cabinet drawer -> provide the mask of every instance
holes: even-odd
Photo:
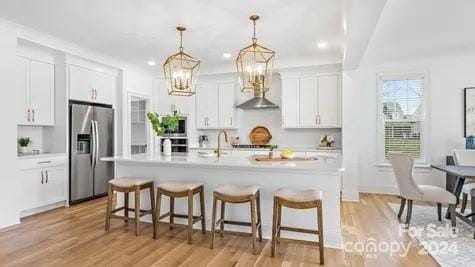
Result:
[[[38,168],[48,168],[50,167],[66,165],[67,161],[67,156],[65,155],[63,156],[46,157],[36,158],[21,158],[17,159],[17,169],[20,170],[26,170]]]

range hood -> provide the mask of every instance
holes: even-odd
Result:
[[[280,107],[265,98],[265,93],[260,91],[261,90],[255,90],[254,93],[254,97],[247,101],[235,107],[246,110],[259,109],[277,109]]]

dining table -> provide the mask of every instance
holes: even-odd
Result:
[[[432,168],[446,173],[451,175],[452,179],[456,179],[454,188],[452,193],[456,196],[458,206],[459,202],[460,196],[464,184],[467,179],[475,179],[475,166],[468,166],[446,165],[431,165]],[[467,214],[459,213],[461,212],[456,212],[457,217],[464,221],[466,223],[475,228],[475,214],[474,210],[475,206],[475,198],[471,198],[471,213]],[[445,218],[450,220],[450,212],[447,210]]]

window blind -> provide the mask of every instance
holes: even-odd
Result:
[[[425,116],[424,77],[414,78],[402,77],[400,78],[394,78],[382,79],[382,101],[381,105],[383,124],[384,156],[387,161],[388,152],[401,152],[410,155],[416,160],[423,161],[425,157],[424,148],[424,138]]]

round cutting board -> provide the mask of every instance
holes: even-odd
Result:
[[[256,145],[264,145],[268,144],[272,137],[269,130],[266,127],[262,126],[258,126],[254,128],[253,128],[250,134],[249,133],[249,137],[251,144]]]

